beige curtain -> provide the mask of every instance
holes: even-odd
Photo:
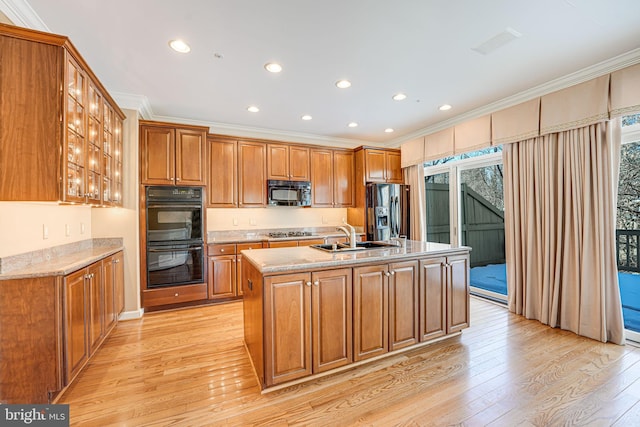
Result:
[[[411,166],[403,169],[404,177],[404,182],[410,186],[410,236],[407,236],[412,240],[426,241],[425,190],[425,185],[424,168],[422,164]]]
[[[617,164],[620,147],[619,138],[612,137],[612,123],[602,122],[580,128],[551,134],[504,146],[503,156],[505,175],[505,226],[509,308],[512,312],[604,342],[624,343],[624,330],[618,282],[615,249],[615,217],[617,185]]]

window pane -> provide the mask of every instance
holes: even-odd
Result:
[[[449,172],[438,174],[425,177],[425,188],[427,241],[442,243],[450,243],[450,226],[449,193]]]

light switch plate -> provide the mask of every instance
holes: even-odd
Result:
[[[43,240],[45,240],[49,238],[49,230],[47,225],[43,224],[42,230],[43,234]]]
[[[69,224],[65,224],[65,236],[69,237],[71,234],[71,228]]]

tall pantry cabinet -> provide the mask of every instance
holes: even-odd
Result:
[[[54,201],[114,206],[122,205],[122,123],[125,116],[67,37],[0,24],[0,86],[2,93],[0,102],[0,201]]]

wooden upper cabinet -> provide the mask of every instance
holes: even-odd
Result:
[[[207,184],[208,188],[207,196],[208,206],[213,207],[238,207],[238,180],[237,149],[237,141],[225,140],[220,140],[213,138],[209,138],[207,142],[207,158],[208,162],[207,166],[208,176]]]
[[[140,156],[141,184],[152,185],[204,185],[205,181],[206,135],[207,127],[188,127],[183,125],[146,121],[140,121]]]
[[[289,146],[289,166],[290,170],[289,179],[300,181],[310,181],[310,151],[308,148],[299,146]]]
[[[311,149],[311,173],[312,195],[312,206],[317,207],[351,207],[354,203],[354,157],[353,152],[327,149]]]
[[[334,207],[352,207],[354,204],[354,153],[351,151],[334,151],[333,157],[334,194]]]
[[[403,180],[400,161],[400,152],[396,150],[387,150],[365,149],[365,182],[371,182],[394,183],[403,183]]]
[[[175,149],[175,134],[172,129],[145,125],[141,127],[140,137],[141,175],[141,183],[153,185],[172,185],[174,181]]]
[[[404,181],[401,165],[401,156],[400,152],[387,152],[386,160],[387,182],[394,183],[398,183],[402,184]]]
[[[105,125],[105,113],[121,121],[126,118],[81,56],[66,37],[0,24],[0,50],[2,57],[0,116],[0,153],[0,201],[47,201],[85,203],[108,205],[113,204],[111,197],[104,197],[105,171],[103,129]]]
[[[275,180],[286,180],[309,181],[310,177],[309,170],[309,149],[306,147],[280,144],[267,144],[267,157],[268,179]]]
[[[238,141],[238,207],[263,207],[267,205],[266,194],[266,144],[256,142]],[[208,191],[215,191],[214,187]]]
[[[205,181],[205,168],[204,166],[206,157],[205,152],[206,134],[206,130],[182,129],[178,128],[176,131],[176,152],[175,156],[176,180],[176,185],[204,185]]]
[[[328,149],[323,150],[314,148],[311,152],[311,173],[312,195],[312,207],[333,207],[333,184],[334,180],[333,173],[333,151]]]

